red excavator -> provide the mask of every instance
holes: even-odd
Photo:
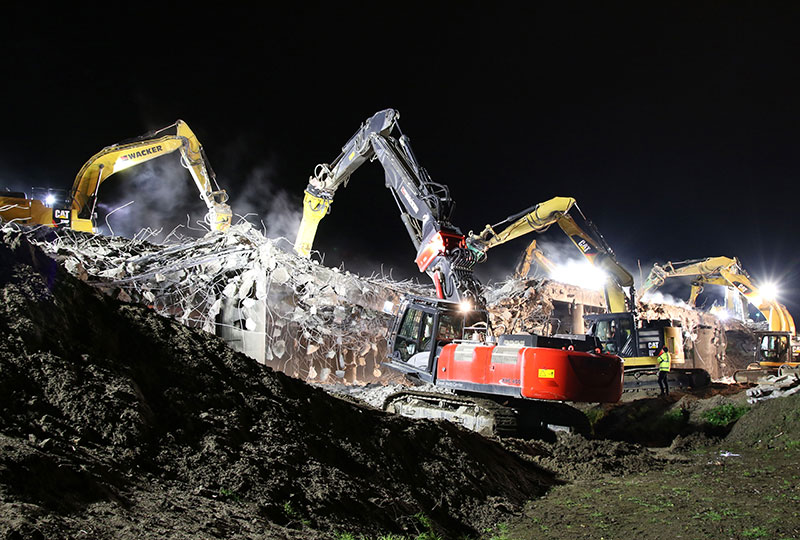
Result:
[[[395,138],[391,134],[398,126],[399,112],[387,108],[365,121],[332,163],[318,165],[305,191],[303,218],[295,244],[297,254],[309,256],[319,221],[330,211],[335,191],[349,180],[352,173],[365,162],[377,159],[384,168],[386,184],[399,208],[403,222],[418,253],[415,259],[419,270],[432,278],[437,298],[407,296],[394,311],[395,317],[389,336],[390,359],[386,364],[411,378],[450,392],[408,391],[388,397],[385,409],[418,418],[444,418],[485,434],[496,435],[525,432],[541,432],[542,428],[562,426],[578,429],[586,427],[586,416],[563,402],[617,402],[622,394],[623,364],[619,356],[603,353],[598,340],[590,336],[550,337],[531,335],[493,335],[480,282],[473,273],[474,266],[486,259],[486,250],[529,232],[545,230],[569,209],[574,199],[558,197],[536,205],[497,224],[488,226],[479,234],[464,235],[450,220],[454,206],[447,185],[435,183],[417,161],[406,134]]]

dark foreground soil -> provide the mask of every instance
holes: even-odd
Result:
[[[500,525],[495,538],[518,539],[661,539],[665,538],[698,539],[745,539],[749,538],[782,539],[800,538],[800,395],[758,403],[735,424],[728,435],[714,440],[698,433],[675,439],[671,448],[650,449],[635,445],[620,448],[621,455],[636,448],[634,464],[653,460],[651,467],[620,468],[595,474],[579,474],[567,484],[554,488],[545,497],[530,501],[523,514]],[[564,476],[570,476],[570,468],[563,461],[560,468]]]
[[[336,538],[346,535],[416,534],[424,532],[449,537],[475,535],[555,484],[552,474],[489,440],[446,423],[416,422],[338,399],[233,352],[220,340],[158,316],[143,307],[123,304],[102,296],[70,276],[16,232],[4,232],[0,250],[0,538]]]
[[[711,426],[703,420],[705,411],[724,405],[744,403],[741,392],[720,389],[706,394],[674,394],[670,399],[648,398],[587,410],[596,438],[561,436],[554,442],[486,439],[446,423],[411,421],[336,397],[262,366],[230,350],[218,339],[157,316],[148,309],[107,299],[71,277],[15,232],[0,231],[0,539],[121,538],[327,538],[339,540],[598,538],[800,538],[800,396],[760,402],[732,426]]]

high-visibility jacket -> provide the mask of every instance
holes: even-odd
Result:
[[[659,371],[670,371],[671,360],[671,356],[669,352],[664,352],[656,358]]]

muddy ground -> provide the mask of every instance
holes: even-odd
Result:
[[[670,538],[693,539],[745,539],[750,538],[783,539],[800,538],[800,395],[757,403],[734,424],[729,434],[721,435],[728,430],[709,425],[706,430],[687,428],[692,412],[677,414],[681,409],[681,400],[673,401],[665,416],[660,417],[665,430],[683,431],[686,435],[676,437],[668,447],[649,447],[628,443],[618,448],[618,461],[610,468],[596,466],[598,458],[587,451],[587,464],[556,464],[533,458],[570,481],[550,490],[546,496],[530,501],[522,514],[496,526],[495,538],[526,540],[542,538],[563,539],[657,539]]]
[[[209,334],[181,326],[144,308],[107,298],[74,279],[15,232],[2,231],[0,251],[0,538],[330,538],[335,539],[422,538],[791,538],[800,536],[799,491],[800,396],[760,402],[729,427],[710,424],[707,413],[726,406],[745,407],[741,389],[718,388],[699,395],[674,393],[669,400],[645,396],[613,406],[585,408],[593,427],[593,438],[562,436],[556,441],[489,440],[446,423],[420,422],[389,415],[351,397],[340,398],[252,362]]]

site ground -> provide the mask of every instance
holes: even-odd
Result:
[[[800,454],[796,448],[756,450],[734,446],[724,445],[698,449],[681,456],[655,452],[668,460],[662,467],[645,472],[621,476],[607,474],[585,478],[554,488],[545,496],[527,504],[524,514],[496,527],[495,537],[521,540],[547,538],[554,539],[655,539],[672,538],[691,539],[726,538],[798,538],[800,534]],[[723,457],[725,451],[740,455]]]

